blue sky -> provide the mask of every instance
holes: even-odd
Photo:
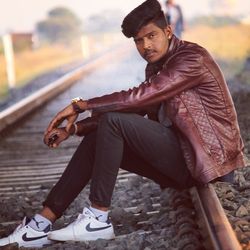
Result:
[[[30,31],[34,28],[34,24],[38,21],[44,19],[48,10],[57,6],[64,6],[72,9],[80,18],[87,17],[93,14],[102,12],[108,9],[116,9],[122,11],[124,15],[134,8],[139,4],[143,2],[143,0],[93,0],[89,1],[85,0],[1,0],[2,2],[0,10],[0,35],[8,30],[17,31]],[[224,12],[230,14],[245,15],[250,12],[250,0],[203,0],[199,1],[195,0],[175,0],[182,6],[185,17],[189,18],[195,15],[202,14],[208,14],[215,10],[220,13]],[[165,0],[158,0],[164,5]]]

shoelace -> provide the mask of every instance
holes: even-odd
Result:
[[[18,226],[14,231],[13,233],[16,233],[20,231],[24,226],[25,225],[22,224],[18,225]]]
[[[93,217],[89,214],[88,214],[80,213],[82,214],[78,214],[78,216],[76,220],[71,224],[75,225],[80,224],[82,223],[84,218],[89,217],[89,218]]]
[[[73,223],[73,225],[76,225],[81,223],[85,217],[85,215],[83,214],[79,214],[77,218]]]

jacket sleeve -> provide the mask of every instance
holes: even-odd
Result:
[[[93,116],[92,117],[88,117],[79,121],[76,123],[78,128],[76,134],[79,136],[85,136],[91,132],[97,129],[98,125],[99,116]]]
[[[123,112],[136,110],[146,106],[157,104],[172,97],[181,93],[181,92],[194,87],[199,84],[208,72],[208,70],[203,63],[203,56],[198,53],[192,53],[189,51],[183,51],[170,60],[169,60],[160,72],[152,77],[147,81],[142,82],[139,86],[133,88],[126,91],[114,92],[114,93],[90,99],[87,102],[87,109],[91,109],[94,111],[102,112],[117,111],[123,111]]]

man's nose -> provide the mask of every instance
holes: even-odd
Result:
[[[144,43],[143,43],[145,51],[147,49],[150,49],[152,45],[149,39],[144,39]]]

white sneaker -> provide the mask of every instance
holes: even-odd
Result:
[[[107,222],[102,222],[98,221],[94,214],[87,208],[84,208],[83,213],[78,215],[78,217],[75,221],[64,228],[59,230],[52,231],[48,234],[48,238],[52,240],[63,241],[91,241],[99,239],[112,239],[115,237],[114,232],[113,226],[111,223]]]
[[[3,246],[14,243],[18,243],[19,248],[20,247],[34,247],[39,248],[52,243],[52,241],[47,238],[48,233],[50,230],[50,226],[49,226],[43,231],[37,231],[32,228],[28,225],[27,225],[29,221],[27,217],[24,217],[22,224],[21,224],[16,228],[14,232],[7,237],[0,239],[0,246]]]

